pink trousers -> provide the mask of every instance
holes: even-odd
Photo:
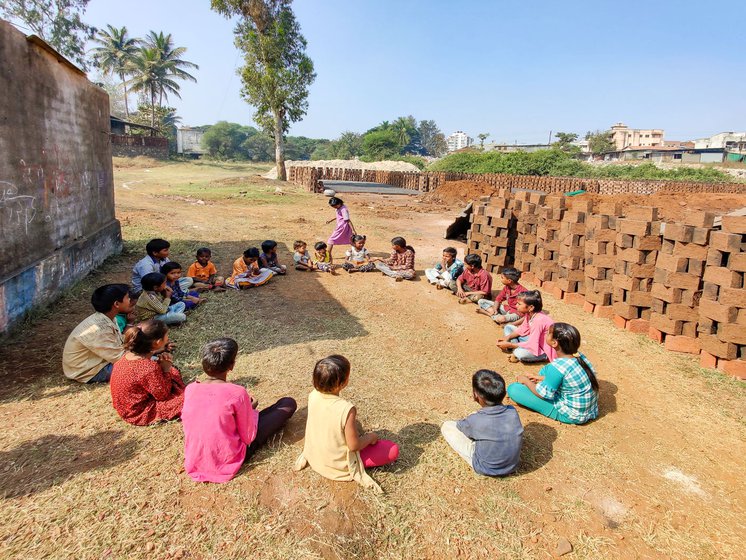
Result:
[[[377,467],[389,464],[395,461],[399,455],[399,448],[397,444],[389,440],[380,440],[376,443],[368,446],[361,450],[360,453],[365,468]]]

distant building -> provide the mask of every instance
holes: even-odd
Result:
[[[664,146],[664,130],[660,129],[631,129],[626,125],[622,123],[617,123],[611,127],[612,139],[615,145],[616,149],[620,151],[626,148],[634,146],[637,147],[653,147]]]
[[[513,152],[532,152],[550,149],[550,146],[546,144],[512,144],[491,142],[493,143],[485,143],[483,147],[484,151]]]
[[[472,146],[475,140],[462,131],[456,131],[447,138],[448,151],[451,152],[468,147]]]
[[[668,148],[694,149],[696,144],[692,141],[686,141],[666,140],[663,147]]]
[[[191,155],[200,155],[206,153],[206,150],[202,147],[201,142],[204,131],[200,129],[187,127],[182,127],[177,130],[177,153]]]
[[[703,138],[695,140],[695,148],[700,149],[707,149],[716,148],[725,150],[731,152],[742,152],[746,151],[746,132],[723,132],[707,138]]]

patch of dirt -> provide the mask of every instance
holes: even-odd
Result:
[[[477,199],[483,196],[490,196],[499,190],[486,183],[469,180],[461,180],[459,181],[446,181],[433,191],[423,195],[423,199],[427,202],[451,205],[459,203],[464,204]]]

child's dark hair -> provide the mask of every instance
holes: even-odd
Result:
[[[293,244],[293,249],[296,250],[304,246],[307,246],[307,243],[305,241],[299,240],[295,240]]]
[[[533,306],[535,313],[541,312],[543,308],[543,303],[542,299],[541,294],[538,290],[533,290],[520,293],[517,297],[524,302],[527,306]]]
[[[330,393],[334,391],[346,382],[349,377],[351,368],[349,360],[343,356],[339,355],[332,355],[318,361],[314,367],[313,378],[313,384],[315,389],[323,393]]]
[[[337,197],[331,197],[328,202],[330,206],[344,205],[343,200]]]
[[[150,353],[153,349],[153,344],[156,340],[164,338],[169,330],[165,323],[159,320],[151,319],[140,323],[128,329],[124,335],[124,348],[133,353],[141,356]]]
[[[520,271],[513,267],[505,267],[501,272],[502,276],[515,283],[519,282],[522,274]]]
[[[502,376],[493,370],[481,369],[474,373],[472,380],[472,386],[475,393],[484,400],[486,405],[493,406],[501,404],[505,396],[506,392],[505,382]]]
[[[317,251],[319,251],[327,248],[327,244],[325,242],[321,241],[320,241],[316,243],[315,242],[314,249]]]
[[[396,236],[398,237],[394,237],[391,241],[391,245],[404,248],[410,250],[414,253],[415,253],[415,249],[411,246],[407,244],[406,240],[402,237],[400,236]]]
[[[202,358],[201,363],[203,370],[209,375],[224,373],[234,365],[238,351],[238,344],[233,338],[220,338],[209,342],[204,345],[201,351]]]
[[[576,359],[588,376],[590,382],[594,392],[598,392],[599,386],[597,379],[591,367],[586,361],[578,352],[581,342],[581,337],[577,328],[569,324],[568,323],[554,323],[550,328],[551,335],[552,339],[556,340],[563,353]]]
[[[263,253],[267,254],[271,250],[276,248],[278,244],[276,241],[272,240],[265,240],[261,245],[261,249]]]
[[[250,258],[257,259],[257,261],[260,257],[260,253],[259,251],[256,247],[252,247],[247,249],[243,252],[243,256],[246,258]]]
[[[153,291],[157,287],[161,285],[165,282],[166,278],[164,274],[156,272],[152,272],[154,273],[149,273],[142,277],[141,282],[142,287],[144,291]]]
[[[171,272],[175,270],[182,270],[182,266],[178,263],[173,261],[170,261],[162,266],[160,270],[162,275],[167,275]]]
[[[464,258],[464,262],[469,265],[478,268],[482,268],[482,260],[480,256],[476,254],[469,254]]]
[[[352,243],[356,243],[360,241],[364,241],[367,239],[365,235],[356,234],[354,235],[353,235],[351,239]]]
[[[110,311],[116,302],[122,302],[129,292],[129,286],[126,284],[107,284],[97,288],[93,293],[91,297],[91,304],[96,311],[102,313],[106,313]]]
[[[156,238],[149,241],[146,245],[146,250],[147,254],[152,256],[156,253],[166,249],[170,248],[170,243],[164,239]]]
[[[210,249],[206,247],[201,247],[203,248],[199,248],[196,252],[196,256],[199,257],[204,255],[211,256],[211,249]]]
[[[445,253],[446,253],[454,257],[454,259],[457,255],[457,250],[453,247],[449,247],[451,246],[444,248],[442,252]]]

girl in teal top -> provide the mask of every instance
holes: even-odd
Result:
[[[547,330],[546,343],[557,351],[557,358],[540,370],[538,375],[532,374],[522,374],[517,377],[517,382],[510,385],[507,390],[509,397],[516,403],[538,412],[548,417],[564,423],[583,424],[598,417],[598,393],[599,387],[595,371],[585,356],[578,352],[580,344],[580,333],[574,326],[564,323],[556,323]]]

